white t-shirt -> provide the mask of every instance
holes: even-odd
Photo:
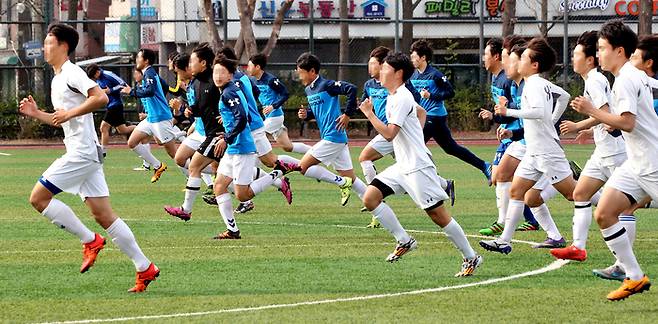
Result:
[[[87,98],[89,89],[97,86],[96,82],[88,78],[87,74],[78,66],[67,60],[63,65],[60,72],[54,76],[51,86],[51,98],[54,109],[61,109],[70,110],[82,104]],[[64,142],[66,149],[66,158],[88,160],[99,162],[98,151],[97,152],[98,141],[93,119],[93,114],[89,113],[84,115],[72,118],[61,125],[65,134]]]
[[[593,69],[588,72],[585,82],[584,96],[591,101],[595,108],[600,109],[607,104],[610,106],[610,86],[606,77],[595,69]],[[608,157],[625,152],[625,144],[622,136],[614,137],[607,131],[605,124],[598,124],[593,129],[593,134],[596,147],[593,155],[601,157]]]
[[[620,70],[612,88],[611,104],[611,112],[617,115],[621,115],[626,112],[633,114],[636,118],[634,129],[630,132],[622,131],[625,141],[628,160],[632,167],[633,172],[641,176],[658,171],[658,116],[653,107],[652,91],[646,73],[634,67],[631,63],[627,62]]]
[[[507,109],[507,116],[522,118],[524,125],[524,134],[527,148],[526,155],[552,154],[564,154],[560,141],[553,122],[553,114],[556,103],[554,103],[554,93],[558,87],[536,74],[526,78],[521,101],[521,109]],[[569,95],[563,92],[559,99],[561,106],[563,100],[569,101]]]
[[[396,161],[402,171],[406,174],[425,168],[435,166],[431,158],[431,153],[425,144],[422,129],[416,113],[416,103],[410,91],[409,91],[404,84],[397,89],[395,93],[388,96],[386,106],[386,117],[389,124],[393,124],[399,126],[400,130],[392,141],[394,149]]]

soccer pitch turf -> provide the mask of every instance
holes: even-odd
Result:
[[[492,254],[478,247],[476,233],[496,219],[495,194],[479,171],[433,147],[434,159],[442,176],[456,180],[457,202],[449,209],[468,235],[473,248],[485,258],[474,277],[453,278],[462,263],[460,254],[430,220],[406,195],[386,199],[404,225],[418,241],[420,247],[394,264],[383,261],[396,245],[392,237],[385,229],[365,229],[371,214],[358,212],[362,205],[354,192],[348,205],[341,208],[338,187],[291,174],[294,201],[290,207],[273,188],[255,198],[256,210],[235,217],[242,232],[242,240],[214,241],[209,238],[226,228],[216,208],[196,199],[192,220],[186,223],[165,214],[162,205],[182,203],[185,180],[162,149],[154,149],[156,155],[171,166],[156,184],[149,183],[151,173],[130,171],[139,161],[130,150],[111,148],[104,167],[114,209],[129,224],[146,255],[161,268],[161,275],[144,294],[133,295],[125,291],[134,284],[134,265],[109,241],[91,271],[80,275],[81,245],[74,237],[52,225],[27,203],[31,188],[48,165],[64,152],[63,148],[31,149],[0,149],[11,156],[0,155],[0,206],[0,322],[47,322],[103,319],[168,322],[342,322],[526,322],[537,323],[582,322],[658,322],[658,299],[652,290],[620,302],[608,302],[604,296],[620,284],[593,277],[591,269],[607,267],[614,261],[594,222],[590,230],[587,262],[573,262],[559,267],[547,250],[536,250],[523,243],[515,243],[511,255]],[[656,210],[639,210],[635,254],[650,279],[658,280],[658,226]],[[548,203],[561,233],[571,240],[572,204],[559,196]],[[77,196],[62,193],[57,197],[68,204],[91,229],[105,235]],[[567,156],[583,165],[592,150],[592,145],[567,145]],[[544,241],[544,232],[516,232],[515,239],[536,242]],[[495,146],[470,146],[477,155],[490,161]],[[393,162],[389,157],[375,163],[380,171]],[[352,155],[359,177],[358,148],[352,147]]]

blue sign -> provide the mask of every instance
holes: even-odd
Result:
[[[385,17],[385,10],[388,6],[384,0],[369,0],[360,5],[363,9],[364,13],[364,17],[370,18],[375,17]]]
[[[36,40],[32,41],[29,41],[23,44],[23,48],[25,49],[25,54],[28,59],[37,59],[42,58],[43,54],[43,46],[41,42]]]

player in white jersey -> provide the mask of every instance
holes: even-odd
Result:
[[[523,52],[519,66],[519,72],[525,79],[525,87],[523,91],[520,110],[509,109],[501,105],[496,105],[496,113],[505,116],[523,118],[525,139],[527,144],[526,152],[515,173],[510,191],[510,199],[505,227],[501,236],[494,240],[484,240],[479,242],[482,247],[491,251],[507,254],[512,251],[511,240],[516,226],[523,216],[524,202],[531,207],[539,206],[544,203],[540,192],[550,184],[566,198],[572,201],[572,194],[576,183],[554,127],[554,116],[562,114],[562,106],[554,107],[556,86],[540,76],[554,67],[557,55],[544,38],[534,38],[528,44],[527,49]],[[539,213],[534,216],[542,226],[549,223],[551,228],[545,228],[549,234],[548,239],[538,247],[553,247],[564,246],[565,242],[559,233],[548,213]],[[568,100],[568,93],[562,92],[558,100]],[[550,232],[559,237],[551,237]]]
[[[642,271],[633,252],[627,229],[619,221],[618,216],[625,210],[648,196],[655,200],[658,196],[658,116],[653,109],[651,91],[646,73],[636,68],[628,61],[637,44],[637,35],[620,21],[612,21],[605,24],[599,32],[598,55],[602,70],[611,72],[616,78],[612,89],[611,104],[611,112],[597,109],[584,97],[577,98],[571,105],[575,110],[595,118],[613,129],[621,129],[625,141],[628,160],[615,170],[612,176],[605,185],[604,191],[595,213],[595,217],[606,243],[626,272],[626,278],[619,289],[610,292],[606,297],[610,300],[620,300],[649,289],[650,285],[649,279]]]
[[[443,206],[444,200],[449,198],[440,185],[440,180],[429,150],[424,143],[423,131],[416,113],[417,105],[410,91],[406,88],[405,83],[413,73],[414,69],[409,57],[401,53],[395,53],[386,57],[380,75],[382,84],[388,91],[386,115],[389,124],[384,124],[374,113],[372,104],[368,98],[361,104],[360,108],[376,130],[387,140],[393,143],[396,159],[396,163],[377,175],[368,187],[363,199],[364,205],[396,239],[398,243],[393,253],[388,256],[387,261],[394,262],[408,252],[416,248],[417,242],[402,227],[393,211],[383,200],[387,195],[408,193],[414,202],[427,213],[432,220],[443,229],[449,239],[463,255],[463,261],[461,269],[455,276],[459,277],[472,275],[477,267],[482,263],[482,257],[476,254],[470,245],[461,227],[449,214]]]
[[[591,117],[579,122],[563,121],[560,128],[562,134],[575,133],[592,129],[596,147],[592,155],[585,165],[574,191],[573,242],[569,247],[553,249],[549,252],[556,258],[583,261],[587,260],[586,244],[587,236],[592,219],[592,205],[597,205],[600,196],[598,192],[609,179],[616,168],[622,165],[627,158],[623,139],[619,130],[608,131],[606,127],[594,118]],[[589,31],[581,35],[573,52],[573,68],[575,72],[581,75],[585,82],[584,96],[598,109],[609,111],[610,86],[605,76],[597,71],[598,63],[596,55],[598,36],[596,31]],[[635,225],[634,219],[631,225],[623,224],[627,227]]]
[[[19,108],[21,113],[47,124],[63,128],[66,153],[49,167],[35,185],[30,196],[30,202],[34,208],[58,227],[78,237],[83,244],[83,262],[79,272],[87,272],[93,265],[99,252],[104,248],[105,238],[86,227],[68,206],[53,196],[63,191],[79,195],[88,207],[98,224],[102,226],[122,252],[132,259],[137,271],[136,284],[128,291],[133,292],[142,292],[159,274],[159,270],[141,251],[130,228],[113,211],[109,201],[109,192],[103,172],[103,154],[95,131],[92,112],[107,104],[108,98],[96,83],[90,79],[82,69],[69,61],[68,56],[75,51],[79,38],[77,31],[66,24],[54,24],[49,27],[44,43],[44,58],[54,69],[55,75],[52,81],[51,99],[54,107],[54,113],[48,113],[39,109],[31,96],[22,100]]]

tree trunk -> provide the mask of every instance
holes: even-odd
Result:
[[[547,37],[548,31],[548,25],[547,21],[548,19],[548,0],[542,0],[541,5],[541,18],[540,18],[542,21],[540,25],[540,34],[545,38]],[[565,8],[566,11],[569,8]]]
[[[206,15],[205,20],[207,25],[208,31],[210,34],[212,48],[217,52],[223,45],[223,41],[220,37],[217,26],[216,27],[215,16],[213,11],[212,0],[203,0],[205,15]],[[226,10],[228,8],[222,8],[222,10]],[[226,22],[223,23],[225,24],[224,28],[226,28]]]
[[[71,20],[77,20],[78,18],[78,11],[77,9],[79,1],[77,0],[68,0],[68,19]],[[73,28],[77,30],[77,23],[70,23],[70,24]],[[71,59],[72,62],[75,62],[75,51],[70,59]]]
[[[282,5],[277,14],[273,23],[272,30],[270,37],[263,51],[262,52],[267,56],[269,56],[275,47],[277,43],[284,20],[286,12],[290,9],[294,1],[295,0],[285,0]]]
[[[409,23],[402,23],[402,34],[400,42],[400,51],[404,52],[408,52],[410,48],[413,41],[413,24]],[[413,10],[414,8],[412,0],[402,0],[402,19],[404,20],[413,19]]]
[[[249,45],[246,38],[250,38],[249,42],[253,40],[253,47],[254,55],[257,51],[253,30],[252,26],[255,9],[256,0],[236,0],[238,7],[238,11],[240,19],[241,28],[234,49],[236,56],[240,59],[246,51],[247,56],[252,55],[249,51]],[[249,32],[243,27],[243,23],[247,23]],[[246,35],[250,34],[251,36]]]
[[[653,5],[653,1],[644,0],[646,1],[640,1],[640,11],[638,29],[638,35],[652,35],[652,27]]]
[[[516,0],[504,0],[504,6],[505,6],[502,17],[502,24],[503,22],[502,31],[502,35],[503,37],[514,34],[514,30],[516,19]]]
[[[347,22],[340,22],[340,33],[339,56],[339,63],[347,63],[349,60],[349,26]],[[340,8],[339,15],[341,19],[348,19],[348,10],[347,6],[348,4],[347,0],[340,0]],[[347,68],[341,65],[339,68],[338,73],[337,80],[343,80],[347,79]]]

